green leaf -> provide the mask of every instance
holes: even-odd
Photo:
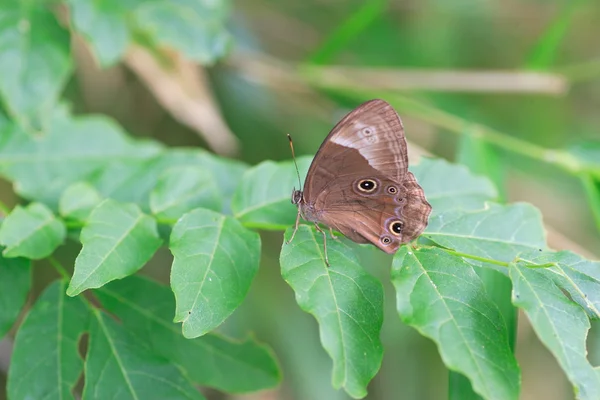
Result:
[[[24,207],[17,205],[9,215],[5,219],[0,227],[0,244],[6,247],[3,252],[4,256],[9,258],[18,257],[23,257],[31,259],[41,259],[46,257],[53,253],[56,248],[64,241],[66,234],[66,229],[63,222],[57,218],[44,204],[38,203],[32,203]]]
[[[70,41],[68,33],[59,23],[51,10],[46,8],[21,4],[20,11],[18,6],[5,8],[0,13],[0,96],[10,115],[28,130],[38,130],[44,127],[72,69],[72,61],[70,55]]]
[[[526,67],[530,69],[543,70],[552,67],[557,56],[560,46],[567,36],[571,24],[577,14],[576,11],[583,5],[587,3],[587,1],[576,0],[565,3],[564,8],[557,12],[557,17],[553,20],[532,49],[526,62]]]
[[[592,214],[593,214],[597,229],[600,229],[600,173],[597,175],[590,173],[581,173],[578,177],[583,186]]]
[[[420,163],[410,168],[425,192],[426,197],[432,206],[432,211],[434,215],[453,209],[461,209],[470,210],[483,208],[486,201],[497,198],[497,191],[488,178],[475,175],[462,165],[450,163],[441,159],[431,159],[423,158]]]
[[[31,285],[31,264],[28,260],[19,258],[17,259],[8,259],[0,256],[0,340],[5,335],[14,323],[18,316],[27,298]]]
[[[490,203],[485,210],[467,211],[449,211],[430,218],[428,227],[423,236],[442,246],[456,250],[460,252],[496,260],[510,262],[521,252],[541,249],[545,249],[545,234],[539,210],[526,203],[517,203],[505,206]]]
[[[259,266],[260,250],[260,238],[258,234],[247,229],[234,219],[206,209],[196,209],[183,216],[172,229],[169,247],[174,257],[171,273],[171,286],[176,298],[175,322],[183,322],[183,335],[188,338],[194,338],[205,334],[218,326],[241,304],[247,293]]]
[[[175,300],[173,294],[168,288],[146,278],[135,275],[119,281],[115,281],[95,292],[105,308],[117,316],[123,323],[124,327],[149,345],[153,352],[181,366],[192,380],[199,385],[208,386],[230,393],[254,391],[274,387],[281,379],[278,365],[270,349],[251,338],[239,342],[211,333],[197,339],[186,339],[182,336],[180,327],[172,323],[172,314],[175,307]]]
[[[59,212],[63,217],[81,221],[86,221],[92,211],[102,200],[101,196],[95,188],[90,184],[86,182],[78,182],[69,186],[63,193],[59,201]]]
[[[404,245],[394,257],[392,269],[392,281],[396,289],[397,309],[403,321],[434,341],[438,346],[443,362],[452,370],[460,372],[470,379],[474,390],[488,400],[496,399],[505,400],[518,398],[520,387],[520,372],[515,358],[510,349],[506,325],[499,310],[489,297],[482,282],[470,264],[437,248],[424,248],[416,250]]]
[[[335,388],[343,387],[349,395],[355,398],[362,398],[367,394],[366,386],[380,368],[383,351],[379,337],[383,319],[383,290],[379,281],[364,271],[352,249],[338,240],[328,240],[328,256],[331,266],[327,267],[324,261],[322,235],[304,225],[300,225],[292,243],[283,245],[280,257],[283,277],[296,293],[296,300],[301,308],[315,317],[319,324],[321,343],[334,362],[332,381]],[[289,240],[293,229],[289,228],[285,234],[285,240]]]
[[[37,200],[52,206],[56,206],[64,190],[72,183],[83,181],[106,166],[121,159],[146,158],[158,151],[156,146],[152,147],[139,142],[132,142],[120,128],[109,119],[98,117],[88,117],[74,118],[64,113],[55,113],[49,130],[43,134],[35,136],[25,134],[14,127],[0,136],[0,173],[14,182],[17,193],[30,200]]]
[[[546,276],[552,278],[555,284],[568,292],[570,296],[594,318],[600,318],[600,262],[588,260],[581,256],[569,251],[551,252],[541,252],[537,251],[526,254],[519,255],[519,260],[527,261],[524,266],[551,264],[555,265],[544,269]]]
[[[179,368],[164,358],[153,354],[148,348],[141,346],[139,340],[110,318],[100,311],[96,311],[91,323],[89,345],[85,366],[86,378],[82,398],[98,399],[204,399],[200,392],[195,388]]]
[[[150,195],[150,207],[153,213],[158,219],[175,221],[187,212],[195,208],[201,207],[217,211],[222,210],[222,203],[216,181],[211,173],[204,168],[198,167],[185,166],[181,167],[171,168],[162,174],[159,179],[156,186]]]
[[[265,161],[246,171],[240,184],[233,197],[231,208],[236,218],[242,222],[245,226],[262,229],[281,230],[294,224],[298,210],[291,202],[292,189],[297,185],[297,173],[292,161],[276,163],[271,161]],[[301,177],[305,176],[312,160],[312,157],[301,157],[297,159]]]
[[[370,25],[379,18],[386,9],[387,4],[387,0],[371,0],[364,3],[343,22],[335,25],[332,31],[310,58],[311,63],[322,65],[331,63],[336,55],[340,53],[347,44],[358,36]]]
[[[223,200],[223,212],[229,212],[231,198],[235,189],[242,178],[243,173],[248,166],[237,161],[218,157],[199,149],[170,149],[151,159],[144,160],[140,159],[131,159],[112,163],[98,176],[92,182],[104,196],[125,202],[135,202],[144,210],[149,210],[149,197],[151,192],[157,184],[158,177],[167,170],[174,167],[182,167],[186,166],[203,168],[209,170],[218,184],[218,188]]]
[[[135,204],[123,204],[107,198],[92,211],[87,224],[81,231],[81,240],[83,247],[76,259],[74,272],[66,294],[73,297],[87,289],[100,287],[113,280],[122,278],[132,274],[141,268],[151,258],[162,242],[158,234],[155,220],[141,212]]]
[[[136,4],[136,1],[110,0],[97,0],[93,1],[83,0],[69,0],[70,8],[70,14],[75,30],[81,33],[92,47],[100,66],[107,67],[115,63],[123,56],[130,41],[130,35],[127,23],[127,14],[129,9]]]
[[[7,392],[10,399],[74,399],[72,391],[82,372],[83,366],[78,347],[80,339],[88,325],[88,311],[81,298],[69,298],[64,295],[66,282],[56,281],[44,290],[26,317],[16,335],[8,377]]]
[[[489,143],[484,140],[477,134],[475,130],[468,130],[468,127],[459,139],[459,148],[458,146],[456,161],[468,167],[472,173],[479,174],[486,177],[494,182],[494,193],[497,187],[500,189],[500,195],[489,198],[499,201],[504,202],[506,197],[505,192],[505,168],[495,148]]]
[[[600,374],[598,368],[594,368],[587,359],[586,339],[590,326],[588,318],[584,309],[567,298],[563,293],[553,282],[547,271],[528,268],[518,264],[510,264],[509,275],[513,284],[513,304],[523,310],[529,319],[537,335],[542,342],[557,359],[561,367],[575,388],[579,400],[595,400],[600,398]]]
[[[226,2],[222,0],[212,1],[172,0],[158,0],[142,3],[134,12],[134,17],[138,26],[143,30],[161,47],[168,46],[180,51],[189,58],[204,64],[211,64],[227,53],[231,39],[225,28],[225,19],[227,15]]]

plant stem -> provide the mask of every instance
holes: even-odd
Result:
[[[54,256],[50,256],[48,259],[52,266],[56,269],[63,279],[67,280],[71,278],[70,277],[64,268],[58,261]]]
[[[458,252],[450,249],[445,248],[441,248],[441,249],[449,254],[478,261],[484,262],[500,266],[507,267],[509,266],[509,263],[492,259],[485,258],[470,254]]]

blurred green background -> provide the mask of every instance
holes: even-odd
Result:
[[[228,24],[234,43],[230,54],[213,66],[201,69],[201,92],[212,101],[198,103],[198,114],[219,110],[239,144],[225,147],[219,151],[253,164],[266,159],[282,160],[291,158],[286,133],[293,135],[297,155],[314,153],[329,130],[346,111],[378,94],[387,101],[401,95],[398,108],[410,143],[438,157],[465,162],[478,172],[488,174],[499,185],[505,201],[528,201],[540,208],[550,232],[550,245],[557,249],[571,249],[594,259],[600,254],[598,230],[581,184],[564,170],[506,146],[487,147],[476,140],[468,140],[469,124],[453,130],[447,118],[455,117],[495,130],[503,144],[515,138],[546,148],[564,149],[582,142],[600,139],[600,3],[595,0],[509,0],[349,1],[329,0],[247,0],[230,3]],[[211,399],[346,399],[346,393],[331,389],[331,361],[320,346],[316,321],[297,307],[291,290],[280,277],[278,260],[283,233],[263,233],[263,260],[249,297],[221,329],[240,338],[250,332],[273,346],[282,364],[285,382],[273,391],[233,397],[210,392]],[[79,114],[99,113],[112,116],[133,136],[153,138],[169,145],[210,147],[207,138],[227,134],[217,119],[199,131],[172,114],[159,98],[132,61],[103,69],[98,67],[83,38],[74,38],[71,51],[77,65],[63,96]],[[389,281],[389,257],[371,248],[363,249],[364,264],[386,285],[386,313],[382,337],[385,349],[383,367],[370,386],[368,399],[443,399],[447,396],[448,376],[432,343],[401,323],[395,311],[393,289]],[[573,399],[572,389],[550,353],[539,343],[526,321],[519,325],[517,352],[523,375],[522,399]],[[170,263],[168,251],[164,248],[143,271],[167,282]],[[332,65],[356,68],[361,78],[335,70],[334,77],[349,77],[343,88],[327,72]],[[7,182],[0,182],[0,199],[10,205],[18,202]],[[494,77],[477,75],[493,71],[507,71],[509,84],[494,87]],[[592,333],[591,358],[597,360],[598,349],[596,328]],[[421,87],[415,87],[416,73],[425,73]],[[37,273],[38,287],[43,287],[49,278]],[[461,75],[426,75],[459,70]],[[428,106],[425,112],[411,101]],[[66,10],[58,8],[57,15],[64,15]]]

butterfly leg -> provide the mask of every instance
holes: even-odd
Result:
[[[335,240],[339,240],[339,238],[338,237],[334,235],[332,228],[330,227],[329,229],[331,238]]]
[[[286,243],[286,244],[290,244],[292,241],[298,229],[300,217],[300,210],[299,208],[295,224],[295,227],[291,237],[290,238]]]
[[[315,227],[318,232],[322,233],[323,237],[324,245],[324,250],[325,262],[328,267],[330,266],[328,259],[326,241],[326,236],[327,238],[326,232],[321,229],[315,221]]]

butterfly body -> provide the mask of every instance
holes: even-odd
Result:
[[[305,220],[323,224],[338,231],[353,241],[359,243],[371,243],[387,253],[395,253],[401,244],[410,242],[420,235],[426,227],[431,208],[413,174],[409,172],[406,142],[401,121],[394,109],[384,100],[372,100],[361,105],[347,115],[334,127],[319,149],[308,171],[303,191],[296,190],[292,191],[292,202],[298,206],[299,213]]]

